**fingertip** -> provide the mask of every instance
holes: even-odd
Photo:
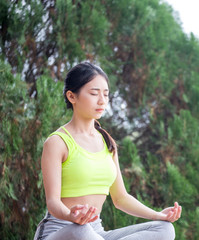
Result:
[[[77,204],[79,205],[76,205],[77,210],[78,209],[81,209],[85,206],[83,205]]]
[[[96,219],[98,219],[98,215],[97,215],[93,218],[95,222]]]
[[[90,218],[89,222],[94,222],[96,219],[97,221],[98,215],[96,215],[91,219]]]

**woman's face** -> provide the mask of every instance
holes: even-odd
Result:
[[[80,114],[83,117],[89,119],[99,119],[102,115],[107,106],[109,99],[109,90],[108,85],[106,80],[103,76],[99,75],[97,75],[89,82],[83,86],[78,94],[75,94],[75,102],[73,105],[73,109],[74,113]]]

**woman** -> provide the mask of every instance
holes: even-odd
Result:
[[[64,95],[68,108],[72,108],[73,114],[71,121],[60,128],[50,135],[44,144],[43,152],[41,161],[46,200],[48,210],[45,217],[38,226],[34,239],[58,240],[100,240],[104,239],[109,240],[121,239],[130,240],[172,240],[176,237],[172,223],[181,217],[181,208],[177,203],[172,207],[165,209],[161,212],[157,212],[144,205],[126,192],[121,173],[118,160],[117,148],[115,142],[107,132],[101,128],[97,121],[102,115],[109,101],[109,95],[108,78],[101,68],[92,64],[85,62],[77,65],[70,70],[65,80]],[[104,202],[109,192],[115,207],[133,216],[154,220],[149,222],[109,231],[105,231],[101,225],[100,214]]]

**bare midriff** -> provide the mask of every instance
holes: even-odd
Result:
[[[84,205],[88,204],[88,207],[92,207],[91,206],[98,208],[97,209],[95,214],[100,214],[100,213],[102,209],[103,203],[104,203],[106,199],[106,195],[86,195],[88,196],[75,197],[71,197],[63,198],[61,199],[65,206],[70,209],[74,206],[77,205]]]

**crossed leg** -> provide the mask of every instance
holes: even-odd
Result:
[[[174,240],[175,238],[175,233],[173,225],[171,223],[164,221],[152,221],[144,223],[138,224],[118,229],[112,230],[102,234],[103,238],[106,240]]]

